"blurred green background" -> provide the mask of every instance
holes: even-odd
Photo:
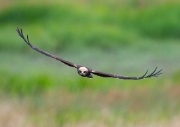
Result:
[[[0,2],[0,101],[0,126],[7,127],[47,127],[51,126],[56,127],[121,127],[180,127],[180,25],[180,2],[177,0],[118,0],[28,0],[0,1]],[[159,69],[163,69],[163,75],[157,78],[146,79],[137,81],[132,81],[98,77],[96,76],[92,79],[83,78],[76,74],[76,70],[36,52],[29,48],[19,36],[16,31],[17,26],[22,28],[25,35],[28,34],[31,42],[38,47],[72,62],[90,67],[97,70],[102,71],[129,76],[141,76],[148,68],[151,72],[157,66]]]

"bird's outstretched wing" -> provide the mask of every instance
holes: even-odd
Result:
[[[157,70],[157,66],[154,71],[148,75],[147,76],[148,70],[147,70],[145,74],[139,77],[131,77],[118,75],[106,73],[98,71],[92,70],[91,69],[91,73],[97,75],[98,76],[105,77],[109,77],[122,79],[133,80],[138,80],[146,78],[157,77],[161,74],[162,74],[162,69],[158,71]]]
[[[28,37],[28,34],[26,38],[24,37],[23,32],[21,28],[18,28],[16,29],[20,37],[34,50],[45,55],[57,60],[60,61],[65,64],[71,67],[73,67],[77,68],[78,65],[75,64],[65,60],[59,57],[54,55],[42,50],[31,44]]]
[[[157,77],[161,74],[162,74],[162,69],[158,71],[157,70],[157,66],[154,71],[148,75],[147,76],[148,70],[147,70],[145,74],[139,77],[133,77],[118,75],[107,73],[102,72],[93,70],[89,68],[89,70],[88,68],[89,72],[95,75],[103,77],[109,77],[122,79],[133,80],[138,80],[146,78]],[[27,35],[26,39],[24,36],[21,28],[18,28],[16,29],[20,37],[34,50],[47,56],[62,62],[63,63],[71,67],[79,68],[81,66],[76,64],[75,64],[65,60],[59,57],[54,55],[42,50],[31,44],[29,40],[28,35]]]

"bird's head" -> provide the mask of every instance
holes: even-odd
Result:
[[[87,76],[87,75],[89,72],[87,68],[85,67],[79,67],[78,70],[78,74],[84,77]]]
[[[82,75],[80,76],[85,77],[92,78],[92,76],[89,71],[88,68],[84,67],[79,67],[77,70],[79,75]]]

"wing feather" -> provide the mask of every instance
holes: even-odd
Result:
[[[34,50],[47,56],[62,62],[63,63],[71,67],[73,67],[77,68],[78,65],[75,64],[65,60],[59,57],[49,53],[45,51],[38,48],[30,43],[28,35],[27,34],[27,38],[25,38],[23,32],[21,28],[18,28],[16,29],[20,37]]]
[[[133,77],[118,75],[113,74],[97,71],[94,70],[90,72],[98,76],[105,77],[109,77],[122,79],[126,79],[127,81],[127,79],[132,80],[138,80],[146,78],[157,77],[161,74],[162,74],[162,69],[158,71],[155,70],[157,70],[157,66],[154,71],[148,75],[147,76],[148,70],[141,76],[139,77]]]

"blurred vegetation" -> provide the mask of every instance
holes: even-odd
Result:
[[[124,7],[114,7],[106,5],[97,6],[89,5],[76,5],[72,4],[48,5],[23,5],[13,6],[9,8],[2,10],[0,16],[0,22],[1,28],[0,32],[1,42],[0,44],[1,50],[6,49],[4,50],[10,49],[23,50],[26,46],[22,43],[18,43],[20,39],[15,36],[15,33],[13,38],[9,38],[7,39],[5,35],[10,31],[14,33],[13,29],[19,27],[25,28],[24,31],[27,32],[37,40],[36,42],[50,49],[55,50],[65,49],[69,47],[69,45],[74,46],[98,47],[103,48],[108,48],[120,46],[139,42],[139,39],[147,38],[154,39],[154,38],[161,39],[173,39],[171,38],[179,39],[180,35],[180,27],[179,22],[180,18],[179,13],[180,11],[179,6],[180,4],[168,3],[157,6],[153,5],[149,7],[140,8],[134,7],[130,8]],[[14,42],[15,43],[11,43],[13,39]],[[46,43],[44,44],[44,40]]]
[[[180,50],[180,22],[180,4],[178,0],[169,1],[167,0],[162,1],[149,0],[145,1],[137,0],[129,0],[125,1],[113,0],[95,0],[87,0],[83,1],[79,0],[59,1],[55,0],[51,1],[47,0],[29,1],[15,0],[14,2],[4,1],[0,1],[0,29],[0,94],[2,97],[0,101],[9,100],[9,98],[16,98],[22,105],[27,107],[29,119],[35,123],[44,127],[49,126],[82,126],[87,124],[90,126],[127,126],[132,124],[136,126],[152,122],[163,121],[167,121],[179,115],[180,108],[179,94],[180,96],[180,64]],[[126,75],[141,75],[148,67],[150,72],[157,66],[163,69],[163,74],[159,78],[155,78],[138,81],[132,81],[103,78],[95,76],[92,80],[84,78],[78,76],[75,70],[35,52],[26,45],[16,32],[17,27],[22,28],[25,35],[28,34],[31,42],[38,47],[76,63],[84,65],[102,71]]]

